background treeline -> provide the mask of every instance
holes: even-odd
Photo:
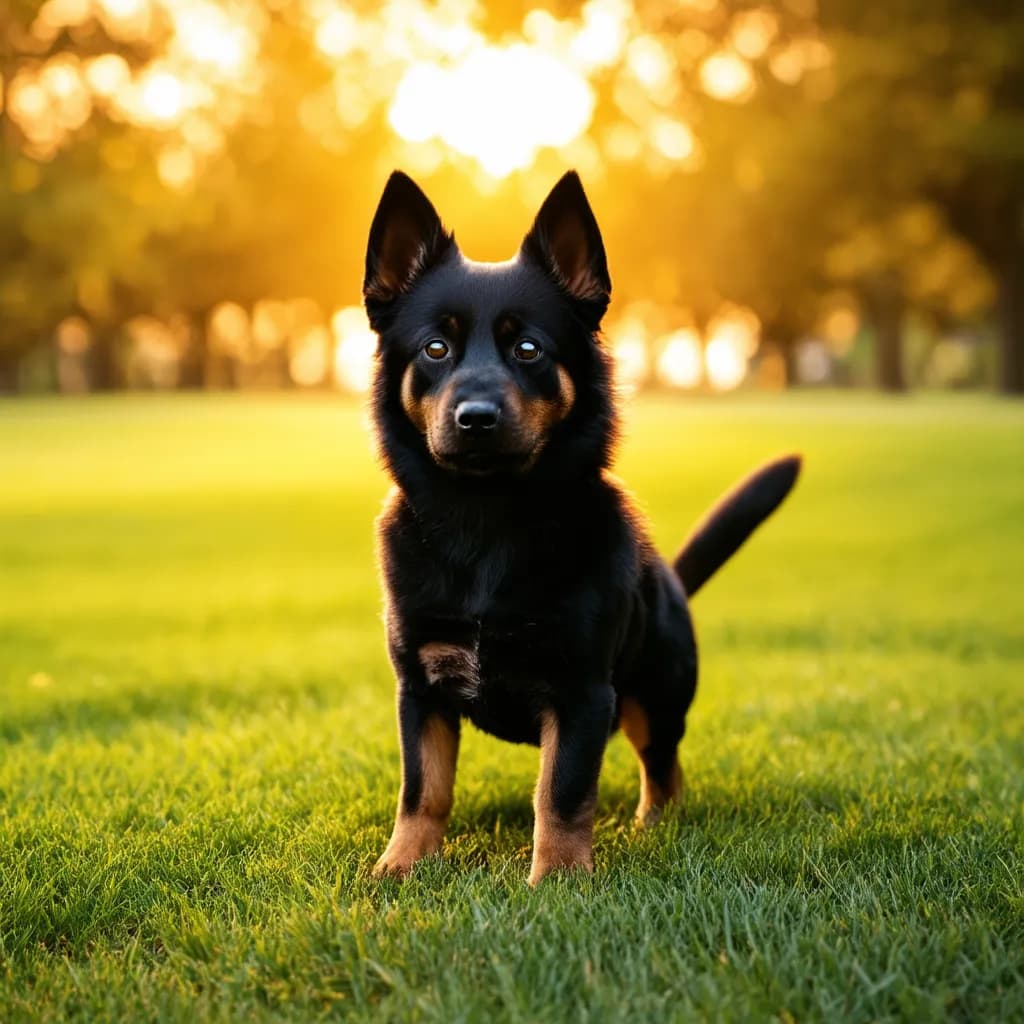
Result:
[[[743,353],[750,382],[974,386],[1024,393],[1024,6],[1017,0],[892,0],[885,4],[832,0],[554,3],[339,4],[328,0],[47,0],[0,0],[0,390],[361,384],[368,344],[357,316],[365,230],[383,180],[392,166],[403,166],[423,183],[469,253],[481,259],[511,254],[542,196],[567,164],[579,168],[597,209],[611,256],[616,298],[607,330],[641,384],[675,379],[664,340],[684,332],[703,346],[725,315],[753,325]],[[516,61],[501,80],[501,104],[485,90],[490,45]],[[461,125],[429,127],[440,107],[462,118]],[[457,93],[444,93],[443,75],[466,69]],[[568,77],[543,79],[555,61]]]

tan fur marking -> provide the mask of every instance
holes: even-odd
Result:
[[[620,727],[639,755],[645,750],[650,742],[649,725],[647,716],[638,701],[630,697],[623,697],[620,704]]]
[[[572,409],[576,398],[576,390],[571,376],[562,364],[558,364],[557,369],[560,385],[560,389],[561,407],[559,419],[563,420],[568,416]]]
[[[593,830],[596,794],[587,799],[572,820],[568,822],[561,820],[555,811],[551,792],[558,738],[557,721],[553,713],[544,712],[541,725],[541,769],[534,800],[535,820],[533,856],[529,883],[532,887],[555,869],[581,868],[588,872],[593,871]]]
[[[451,812],[458,750],[458,736],[443,718],[435,715],[427,719],[422,736],[420,749],[423,778],[422,793],[419,808],[420,812],[446,821]]]
[[[524,400],[517,411],[528,426],[530,434],[537,439],[546,439],[547,432],[555,425],[567,418],[573,407],[576,396],[575,387],[567,370],[559,363],[556,369],[559,381],[559,394],[552,399],[540,398]]]
[[[648,716],[638,701],[630,697],[623,697],[620,708],[620,725],[624,734],[635,749],[640,764],[641,778],[641,789],[639,802],[636,811],[636,821],[643,826],[650,826],[660,821],[668,805],[681,796],[683,788],[682,772],[677,760],[674,765],[667,789],[654,780],[649,773],[643,756],[650,743],[650,729]]]
[[[417,399],[413,393],[413,385],[415,370],[413,365],[409,363],[403,375],[401,385],[401,400],[404,411],[410,420],[422,434],[426,432],[428,417],[430,412],[429,403],[425,398]]]
[[[419,660],[423,666],[429,683],[435,685],[447,680],[456,680],[458,691],[467,696],[475,695],[480,685],[480,668],[477,651],[473,648],[438,642],[431,642],[420,647],[418,653]]]
[[[386,849],[374,867],[374,876],[390,875],[404,877],[419,859],[439,852],[452,806],[459,737],[443,719],[435,715],[427,719],[421,739],[420,748],[422,787],[419,805],[413,814],[404,813],[401,794],[393,833]]]

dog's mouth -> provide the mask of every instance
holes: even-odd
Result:
[[[476,451],[433,452],[435,460],[442,468],[458,474],[478,476],[486,476],[504,474],[520,474],[526,471],[533,465],[537,454],[535,450],[523,452]]]

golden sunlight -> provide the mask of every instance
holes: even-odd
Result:
[[[96,95],[108,99],[114,96],[118,91],[126,88],[131,80],[131,70],[126,60],[118,54],[106,53],[91,60],[86,65],[85,74],[86,80]]]
[[[743,381],[747,372],[747,359],[739,344],[726,334],[717,334],[710,338],[705,349],[704,358],[708,381],[713,389],[721,391],[734,389]]]
[[[779,23],[777,15],[767,9],[754,9],[737,13],[733,18],[731,24],[731,36],[732,46],[744,57],[751,60],[759,58],[764,54],[779,32]]]
[[[157,167],[159,177],[170,188],[181,191],[185,190],[194,180],[196,173],[196,163],[194,155],[189,148],[181,146],[171,146],[163,150],[158,156]]]
[[[251,327],[249,314],[240,304],[226,301],[219,304],[212,312],[208,320],[208,329],[211,347],[218,352],[242,359],[249,348],[251,331]]]
[[[607,332],[614,361],[616,382],[628,393],[635,391],[646,380],[648,372],[648,343],[646,323],[640,315],[628,315],[619,319]]]
[[[174,11],[175,27],[179,45],[186,55],[201,64],[208,65],[227,75],[238,73],[252,44],[245,27],[220,8],[209,4],[183,5]]]
[[[289,353],[289,374],[295,383],[303,387],[313,387],[321,384],[329,373],[331,335],[327,328],[319,324],[313,324],[298,332],[292,340]]]
[[[359,23],[357,17],[349,10],[335,7],[327,10],[317,25],[315,32],[315,42],[320,51],[326,55],[336,59],[346,56],[359,42]]]
[[[425,61],[413,64],[402,76],[390,108],[389,120],[396,133],[408,142],[423,142],[436,138],[459,153],[472,158],[492,177],[500,178],[532,164],[540,148],[565,146],[580,136],[589,125],[594,109],[594,96],[588,81],[572,68],[534,46],[522,44],[507,46],[480,46],[450,66]]]
[[[331,325],[336,341],[334,372],[336,382],[346,389],[359,392],[369,391],[372,380],[373,362],[377,339],[367,320],[366,314],[361,306],[349,306],[339,310],[332,316]]]
[[[662,350],[657,362],[659,376],[663,382],[673,387],[684,388],[695,388],[700,384],[703,374],[701,340],[697,331],[692,328],[682,328],[668,335],[662,342]]]
[[[696,143],[692,131],[685,123],[665,117],[656,120],[651,127],[651,140],[656,149],[669,159],[675,161],[683,161],[694,155]]]
[[[157,124],[171,124],[179,118],[185,107],[185,92],[181,79],[167,71],[155,71],[145,76],[141,82],[138,95],[139,115]]]
[[[752,311],[738,306],[725,305],[709,324],[704,357],[707,380],[714,390],[730,390],[738,386],[745,379],[748,369],[748,362],[757,350],[760,338],[760,321]]]
[[[741,103],[750,98],[756,90],[756,83],[750,64],[737,54],[724,51],[712,55],[703,62],[700,69],[700,79],[702,87],[707,94],[713,98],[726,101]]]

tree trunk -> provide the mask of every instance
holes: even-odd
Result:
[[[798,332],[792,328],[787,320],[769,320],[764,323],[761,333],[763,351],[775,351],[783,363],[785,378],[784,387],[793,388],[799,384],[799,376],[797,370],[797,344]]]
[[[203,389],[209,386],[208,375],[208,366],[209,360],[207,330],[206,331],[207,317],[201,314],[189,318],[189,342],[181,361],[179,383],[180,389]]]
[[[1000,280],[1000,345],[999,390],[1008,395],[1024,395],[1024,243],[1018,242],[1011,250],[1003,264]]]
[[[906,382],[903,365],[903,332],[905,308],[905,300],[898,276],[894,273],[886,273],[876,278],[868,287],[868,306],[875,333],[875,349],[876,383],[880,389],[890,392],[901,392],[906,390]]]
[[[19,381],[18,371],[20,360],[12,354],[0,353],[0,395],[7,394],[14,394],[18,391]]]
[[[797,355],[797,344],[795,338],[787,338],[777,342],[784,362],[785,372],[785,388],[790,389],[796,388],[799,384],[799,379]]]
[[[116,329],[107,325],[96,326],[91,346],[89,374],[90,382],[90,389],[96,391],[112,391],[120,386],[116,347],[118,338]]]

